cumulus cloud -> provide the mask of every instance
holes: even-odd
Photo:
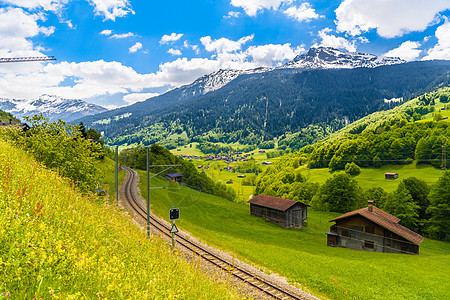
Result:
[[[183,55],[182,54],[180,50],[171,48],[171,50],[170,48],[167,52],[172,55],[177,56]]]
[[[282,63],[287,60],[291,60],[300,53],[305,51],[305,49],[301,47],[298,47],[294,49],[291,48],[289,43],[283,45],[277,44],[279,45],[270,44],[258,46],[252,46],[248,48],[245,52],[252,60],[256,65],[261,66],[271,66],[274,64],[278,65]]]
[[[422,51],[422,50],[418,49],[421,45],[421,43],[417,42],[410,41],[406,41],[396,48],[391,50],[384,54],[384,56],[393,57],[398,57],[403,59],[407,61],[411,61],[417,59],[420,55]]]
[[[101,30],[100,34],[103,35],[107,36],[112,34],[112,30],[106,29],[102,31]]]
[[[320,44],[316,44],[313,46],[318,46],[331,47],[339,49],[344,49],[351,52],[355,52],[356,48],[355,41],[350,41],[342,37],[334,36],[336,35],[328,34],[333,31],[329,28],[325,28],[321,30],[320,30],[318,34],[318,35],[321,40]]]
[[[241,15],[240,14],[239,12],[231,11],[227,14],[229,15],[224,16],[224,18],[237,18]]]
[[[110,38],[115,39],[122,39],[135,36],[136,35],[130,32],[127,33],[121,34],[115,34],[110,36]]]
[[[256,16],[258,12],[265,9],[269,9],[278,10],[281,5],[284,4],[288,4],[292,3],[292,0],[231,0],[231,5],[243,8],[246,14],[250,16]]]
[[[135,14],[128,0],[88,0],[93,7],[96,14],[104,17],[104,21],[109,20],[115,21],[115,18],[120,17],[124,17],[130,13]]]
[[[203,45],[208,52],[215,52],[219,53],[226,52],[231,52],[236,51],[241,49],[242,45],[251,40],[255,37],[252,33],[252,35],[244,37],[243,37],[237,41],[235,41],[225,38],[221,38],[217,40],[212,40],[210,36],[206,36],[201,38],[200,40]]]
[[[425,60],[441,59],[450,60],[450,22],[446,22],[446,23],[438,27],[435,33],[436,38],[438,39],[438,43],[432,48],[428,50],[427,55],[422,59]]]
[[[401,36],[409,32],[418,31],[422,31],[439,20],[439,12],[446,10],[450,8],[450,0],[435,0],[431,1],[417,0],[344,0],[336,10],[337,22],[337,29],[342,32],[346,32],[352,35],[358,35],[364,32],[368,32],[372,29],[376,29],[378,34],[383,37],[390,38]]]
[[[68,0],[3,0],[4,3],[9,4],[16,5],[14,6],[30,9],[35,9],[40,8],[49,11],[57,12],[61,10],[64,6],[64,5],[68,3]]]
[[[141,102],[153,97],[159,96],[161,94],[157,93],[131,93],[123,96],[123,101],[127,103],[129,105],[133,104],[137,102]]]
[[[308,22],[314,19],[316,19],[320,17],[311,6],[310,4],[305,2],[300,5],[300,7],[293,6],[285,10],[284,13],[285,14],[290,17],[295,19],[300,22],[303,21]]]
[[[19,8],[0,8],[0,51],[2,54],[7,53],[14,54],[15,52],[19,52],[23,55],[29,53],[30,55],[36,52],[37,49],[34,46],[30,38],[34,37],[40,34],[51,35],[54,31],[54,27],[47,27],[39,26],[37,22],[38,20],[42,20],[42,16],[40,15],[26,13],[26,12]]]
[[[171,33],[171,35],[163,35],[159,43],[162,44],[171,43],[169,42],[174,42],[180,39],[183,35],[182,33],[176,34],[178,33]]]
[[[129,48],[129,53],[134,53],[138,51],[140,49],[142,49],[142,43],[138,42],[135,43],[137,44],[135,44]]]

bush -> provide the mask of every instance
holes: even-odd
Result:
[[[345,171],[347,174],[355,176],[355,175],[359,175],[361,172],[360,167],[353,162],[349,163],[348,162],[345,166]]]

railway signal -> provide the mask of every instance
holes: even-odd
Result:
[[[175,220],[179,219],[180,211],[179,213],[179,208],[171,208],[169,212],[170,220]]]

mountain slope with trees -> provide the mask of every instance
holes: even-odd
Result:
[[[118,145],[140,143],[145,145],[155,143],[171,148],[194,141],[199,142],[203,141],[248,144],[255,145],[278,138],[288,146],[298,148],[316,140],[316,132],[322,132],[324,136],[341,128],[348,122],[353,122],[364,116],[377,111],[389,109],[401,102],[388,101],[392,99],[401,99],[405,101],[443,85],[448,85],[450,81],[450,61],[424,61],[369,68],[318,70],[280,69],[260,73],[240,75],[220,89],[181,101],[181,88],[168,93],[117,111],[87,119],[82,119],[84,123],[105,134],[106,142],[111,145]],[[293,137],[298,132],[302,133]]]

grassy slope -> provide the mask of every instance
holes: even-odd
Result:
[[[151,190],[152,210],[167,219],[169,209],[173,206],[180,208],[180,219],[176,223],[181,229],[186,230],[205,241],[222,249],[234,252],[241,259],[248,260],[282,275],[308,288],[317,295],[337,299],[450,299],[450,285],[447,279],[449,276],[450,244],[426,239],[422,244],[419,256],[368,252],[349,249],[327,247],[325,232],[329,230],[329,221],[338,214],[309,211],[309,226],[301,230],[286,230],[258,218],[249,216],[249,205],[230,202],[220,198],[173,185],[162,179],[156,178],[151,182],[151,186],[170,186],[170,189],[159,189]],[[140,188],[146,198],[145,179],[141,181]],[[146,176],[144,172],[140,172],[142,179]]]
[[[364,190],[374,187],[382,187],[385,191],[390,192],[395,190],[400,180],[410,177],[416,177],[425,181],[429,185],[434,184],[439,178],[442,175],[441,170],[435,168],[429,165],[417,165],[414,163],[406,165],[388,165],[378,168],[361,168],[361,174],[353,177]],[[310,182],[316,182],[323,184],[327,179],[332,177],[337,172],[332,172],[327,168],[314,169],[300,168],[302,174],[306,176]],[[383,174],[387,172],[395,172],[399,174],[399,178],[395,180],[387,180]]]
[[[172,299],[176,298],[189,299],[212,299],[237,298],[229,288],[222,283],[214,282],[193,265],[187,263],[179,256],[170,252],[167,244],[157,238],[146,239],[144,232],[139,229],[127,214],[115,206],[109,206],[96,197],[84,197],[72,188],[70,183],[53,172],[44,169],[25,153],[0,140],[0,299],[10,297],[14,299],[47,299],[52,296],[56,299],[95,299],[103,297],[111,299]]]

